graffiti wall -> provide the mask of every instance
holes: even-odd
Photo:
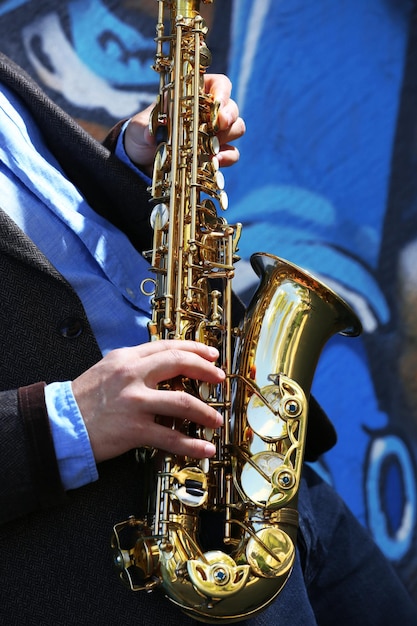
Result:
[[[417,528],[417,313],[417,175],[417,41],[416,12],[412,0],[367,0],[304,2],[298,0],[217,0],[208,16],[215,71],[228,72],[234,83],[234,96],[247,123],[247,133],[240,143],[241,163],[225,173],[230,206],[227,220],[244,222],[235,288],[248,301],[257,281],[249,260],[252,252],[268,250],[318,274],[350,303],[361,319],[364,331],[360,339],[335,337],[325,345],[312,390],[337,427],[339,444],[318,463],[316,468],[332,482],[417,596],[417,555],[413,549]],[[152,102],[158,78],[151,68],[154,53],[155,5],[154,1],[76,0],[4,0],[0,2],[0,32],[3,50],[36,78],[48,94],[100,140],[113,123]]]

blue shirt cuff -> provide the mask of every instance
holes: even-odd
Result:
[[[75,489],[98,479],[98,473],[88,434],[78,406],[72,391],[71,381],[48,384],[45,388],[45,398],[57,460],[63,485],[66,490]]]

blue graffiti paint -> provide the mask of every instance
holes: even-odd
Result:
[[[246,196],[256,191],[264,197],[263,190],[277,184],[290,188],[309,190],[335,207],[336,218],[325,233],[316,215],[320,218],[321,206],[316,203],[305,209],[311,224],[311,238],[345,248],[374,269],[378,257],[380,236],[385,213],[387,188],[391,159],[391,148],[397,113],[399,89],[401,85],[408,16],[406,3],[398,3],[398,8],[391,11],[380,0],[356,1],[340,4],[328,0],[318,3],[306,3],[301,0],[271,3],[269,10],[260,24],[264,11],[263,2],[241,0],[235,4],[233,45],[230,56],[234,93],[247,124],[247,133],[239,142],[241,157],[239,167],[227,173],[230,188],[231,212],[242,220],[253,219],[267,227],[277,214],[274,204],[277,198],[272,195],[266,208],[261,200],[255,207]],[[263,237],[250,234],[251,245],[264,245]],[[285,256],[285,236],[276,243],[282,247]],[[335,266],[330,262],[327,275],[331,276]],[[280,216],[277,226],[285,224],[285,218]]]
[[[75,0],[68,3],[68,11],[70,18],[71,35],[74,47],[80,59],[95,73],[105,79],[111,84],[121,86],[157,85],[157,74],[150,68],[155,52],[155,45],[153,40],[154,28],[152,36],[141,33],[139,29],[140,24],[146,17],[142,17],[135,26],[124,23],[99,0]]]
[[[30,0],[5,0],[4,2],[0,2],[0,17],[26,4],[32,1]]]
[[[379,241],[376,231],[359,223],[355,224],[347,217],[339,215],[336,209],[325,196],[295,185],[266,184],[247,191],[245,196],[234,203],[231,214],[239,216],[244,225],[242,237],[239,243],[239,251],[243,258],[248,258],[255,248],[273,252],[295,263],[333,280],[353,291],[370,304],[371,309],[381,324],[386,324],[390,316],[385,298],[369,267],[370,256],[376,257]],[[358,250],[352,255],[351,249],[354,245]],[[375,323],[369,328],[374,330]],[[234,197],[232,188],[231,199]],[[256,206],[256,212],[252,209]]]

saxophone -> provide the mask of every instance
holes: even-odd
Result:
[[[150,339],[192,339],[218,347],[226,381],[216,386],[184,378],[164,382],[163,387],[195,394],[224,415],[224,425],[216,431],[198,427],[186,420],[171,427],[215,442],[217,452],[213,458],[199,461],[151,450],[139,451],[148,466],[151,462],[155,467],[148,496],[148,512],[141,518],[130,518],[114,525],[112,546],[119,577],[133,590],[151,591],[161,586],[168,598],[190,616],[206,623],[231,623],[252,616],[266,608],[279,593],[291,573],[295,555],[298,520],[297,497],[300,484],[307,423],[308,399],[315,368],[324,343],[334,334],[358,335],[361,325],[348,305],[317,279],[292,264],[270,254],[254,254],[250,260],[261,282],[238,328],[232,322],[232,284],[241,224],[230,225],[218,211],[227,209],[227,196],[216,156],[219,149],[216,124],[219,104],[204,92],[203,79],[212,57],[205,41],[208,28],[199,12],[200,0],[159,0],[155,63],[154,68],[160,75],[159,95],[151,118],[151,129],[158,143],[151,189],[154,241],[149,256],[153,277],[145,279],[141,288],[153,296]],[[221,545],[204,547],[204,524],[212,526],[212,517],[221,519]]]

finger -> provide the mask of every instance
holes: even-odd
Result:
[[[135,115],[130,121],[125,131],[124,140],[125,149],[130,158],[133,162],[142,166],[150,166],[153,162],[156,148],[155,139],[151,134],[149,130],[149,116],[152,109],[151,106],[143,111]]]
[[[222,105],[219,109],[217,124],[220,131],[225,131],[232,128],[235,124],[239,118],[239,111],[238,106],[234,100],[229,100],[226,104]]]
[[[228,144],[238,139],[243,136],[246,131],[246,126],[244,121],[241,117],[237,117],[233,124],[225,129],[221,130],[217,133],[217,137],[221,146]]]
[[[197,341],[187,340],[161,340],[148,342],[131,348],[133,351],[138,351],[138,356],[143,357],[156,354],[159,352],[163,353],[169,350],[178,350],[186,352],[192,352],[201,356],[201,357],[213,362],[219,358],[219,352],[216,348]]]
[[[206,91],[212,95],[215,101],[219,102],[220,104],[218,115],[217,124],[220,131],[224,131],[232,127],[239,118],[239,111],[237,103],[231,98],[232,84],[230,80],[227,76],[219,74],[213,75],[208,74],[205,78],[205,85]],[[233,140],[231,136],[229,140]]]
[[[214,363],[203,358],[199,355],[192,352],[186,352],[179,350],[169,350],[167,351],[158,353],[146,358],[146,363],[141,363],[141,367],[146,373],[143,377],[146,384],[152,388],[156,387],[159,382],[179,376],[183,376],[188,377],[194,380],[201,380],[213,384],[217,384],[223,381],[225,377],[224,371],[214,365]]]
[[[170,452],[170,453],[182,456],[187,456],[198,459],[212,457],[216,451],[214,444],[203,439],[192,438],[177,430],[164,427],[154,423],[149,429],[149,440],[146,445]]]
[[[230,80],[226,75],[222,74],[206,74],[204,78],[205,91],[213,96],[215,100],[219,101],[222,106],[226,105],[230,99],[232,88],[232,84]]]
[[[142,402],[141,409],[151,415],[157,415],[171,419],[187,420],[204,427],[215,429],[223,425],[223,417],[212,407],[191,394],[183,391],[163,390],[152,390]]]
[[[228,167],[235,164],[239,160],[240,156],[240,152],[235,146],[231,146],[226,144],[227,145],[222,146],[217,156],[218,162],[220,167]]]

